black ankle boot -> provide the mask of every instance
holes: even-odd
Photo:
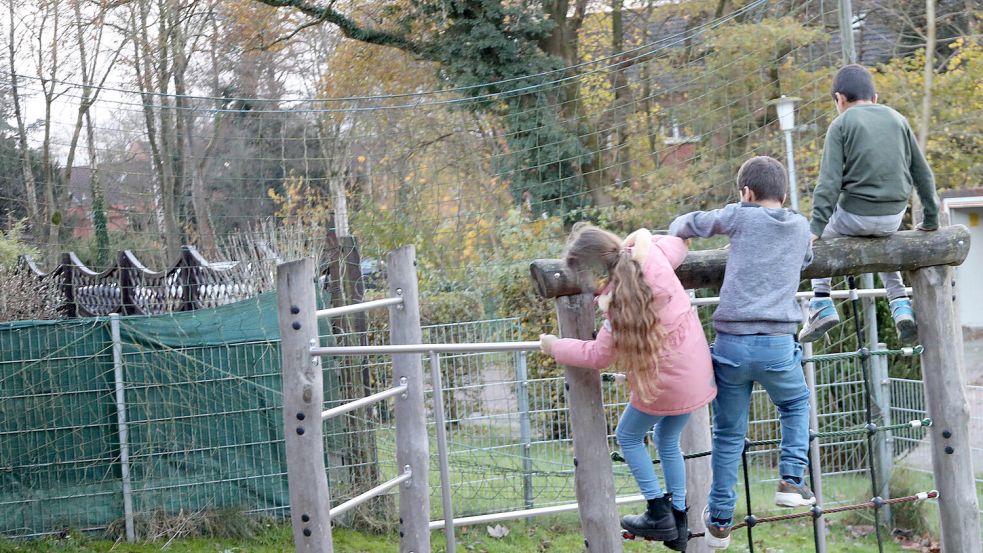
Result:
[[[687,547],[689,536],[689,532],[687,518],[687,514],[688,508],[683,511],[678,510],[672,506],[672,514],[675,524],[677,532],[676,540],[664,541],[664,545],[668,548],[674,551],[685,552]]]
[[[635,535],[641,537],[649,538],[659,541],[671,541],[677,539],[676,523],[673,518],[671,506],[671,497],[667,495],[663,497],[649,500],[646,511],[640,515],[626,515],[621,522],[622,528]]]

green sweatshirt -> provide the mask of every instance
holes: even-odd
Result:
[[[906,209],[913,185],[924,207],[924,226],[930,228],[938,226],[938,205],[933,174],[919,148],[907,120],[892,108],[878,104],[852,106],[832,121],[827,132],[818,184],[814,192],[811,232],[820,237],[837,203],[844,210],[856,215],[890,215],[902,213]]]

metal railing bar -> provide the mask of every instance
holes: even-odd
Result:
[[[405,377],[400,379],[400,385],[394,387],[353,401],[327,410],[323,411],[321,416],[323,421],[354,410],[386,399],[390,397],[404,393],[408,388]]]
[[[861,289],[856,290],[858,298],[873,297],[887,297],[886,289],[882,288],[877,288],[873,289]],[[720,297],[709,297],[705,298],[693,298],[690,305],[697,306],[715,305],[720,303]],[[851,297],[849,290],[832,290],[831,297],[835,299],[846,299]],[[814,293],[810,291],[805,291],[796,293],[796,299],[810,299],[814,297]],[[909,286],[906,290],[908,294],[912,294],[912,290]]]
[[[403,297],[394,297],[368,301],[344,306],[322,309],[316,311],[316,318],[321,319],[321,318],[338,316],[353,313],[363,312],[371,309],[403,304]]]
[[[500,521],[555,514],[565,512],[577,511],[580,506],[576,503],[551,506],[490,514],[458,518],[453,519],[453,525],[456,527]],[[641,494],[616,498],[616,505],[640,502],[645,500]],[[445,529],[445,520],[431,521],[429,527],[431,531]]]
[[[439,353],[474,352],[534,351],[540,348],[540,341],[519,341],[521,342],[473,343],[415,344],[364,346],[316,347],[309,348],[311,355],[319,356],[324,355],[355,355],[378,354],[401,354],[424,353],[432,351]]]
[[[404,473],[359,495],[329,510],[329,518],[333,519],[345,512],[364,503],[373,498],[383,494],[389,490],[408,480],[412,477],[412,472],[408,464],[404,469]]]

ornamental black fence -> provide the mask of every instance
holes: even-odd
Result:
[[[179,259],[169,268],[159,272],[148,269],[130,250],[119,251],[113,265],[101,272],[91,270],[72,252],[63,253],[59,265],[49,272],[42,271],[31,258],[20,257],[20,266],[39,278],[56,280],[65,298],[63,310],[66,317],[104,316],[113,313],[128,315],[144,315],[188,311],[222,305],[250,297],[261,292],[247,274],[252,268],[241,262],[209,262],[192,246],[186,245],[181,248]]]

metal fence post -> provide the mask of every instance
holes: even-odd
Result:
[[[890,391],[890,384],[887,355],[873,356],[871,381],[873,386],[872,392],[875,403],[881,415],[881,424],[886,427],[892,425]],[[886,499],[890,497],[890,478],[893,468],[893,435],[891,431],[882,431],[879,436],[877,452],[878,472],[881,476],[881,484],[879,496]],[[881,518],[880,523],[887,528],[892,528],[892,518],[890,505],[885,505],[880,510]],[[877,350],[887,349],[886,343],[877,343]]]
[[[885,385],[887,381],[887,356],[872,356],[870,365],[871,371],[870,393],[876,409],[875,415],[880,417],[880,425],[890,425],[889,404],[885,403]],[[879,496],[886,499],[890,497],[889,484],[892,465],[892,453],[887,432],[882,432],[876,436],[877,448],[875,460],[877,473],[880,477],[879,488]],[[864,308],[864,319],[866,327],[866,343],[872,347],[876,344],[876,349],[886,349],[886,344],[880,342],[876,308],[876,298],[866,296],[862,301]],[[888,529],[892,528],[890,504],[878,509],[879,524]],[[874,289],[874,275],[870,273],[864,273],[861,280],[863,288]]]
[[[517,400],[519,413],[520,439],[522,450],[521,454],[522,460],[525,507],[530,510],[534,505],[532,473],[531,444],[531,425],[529,409],[527,362],[527,352],[523,351],[517,354],[517,366],[516,370],[517,384]]]
[[[124,380],[119,315],[114,313],[109,315],[114,369],[115,399],[116,405],[119,443],[125,529],[125,535],[128,543],[133,543],[135,539],[134,521],[132,495],[132,487],[129,462],[128,433],[124,387]]]
[[[811,481],[813,490],[817,500],[817,505],[821,506],[824,500],[823,496],[821,450],[818,437],[810,440]],[[804,367],[806,382],[810,392],[809,423],[810,428],[816,432],[820,431],[818,420],[818,399],[815,363],[811,362],[805,362]],[[815,538],[815,545],[817,553],[826,553],[826,522],[824,517],[813,518]],[[803,357],[807,359],[813,356],[813,345],[810,341],[802,344],[803,350]],[[802,308],[804,317],[808,317],[808,300],[802,299],[800,303]]]
[[[424,405],[422,356],[418,353],[404,353],[392,355],[393,383],[405,378],[409,387],[404,397],[397,398],[395,405],[396,427],[396,457],[399,472],[411,471],[413,477],[403,484],[399,494],[400,540],[400,553],[425,553],[431,550],[429,522],[430,506],[428,477],[429,465],[429,442]],[[390,297],[402,297],[403,303],[389,308],[391,337],[391,344],[422,344],[415,252],[415,246],[407,245],[388,254],[387,265]]]
[[[446,548],[446,553],[456,553],[456,544],[453,521],[454,517],[451,494],[447,438],[446,434],[443,395],[443,389],[440,363],[438,353],[430,351],[432,391],[434,403],[435,426],[438,449],[438,461],[441,480],[441,487],[442,507],[445,524]]]

